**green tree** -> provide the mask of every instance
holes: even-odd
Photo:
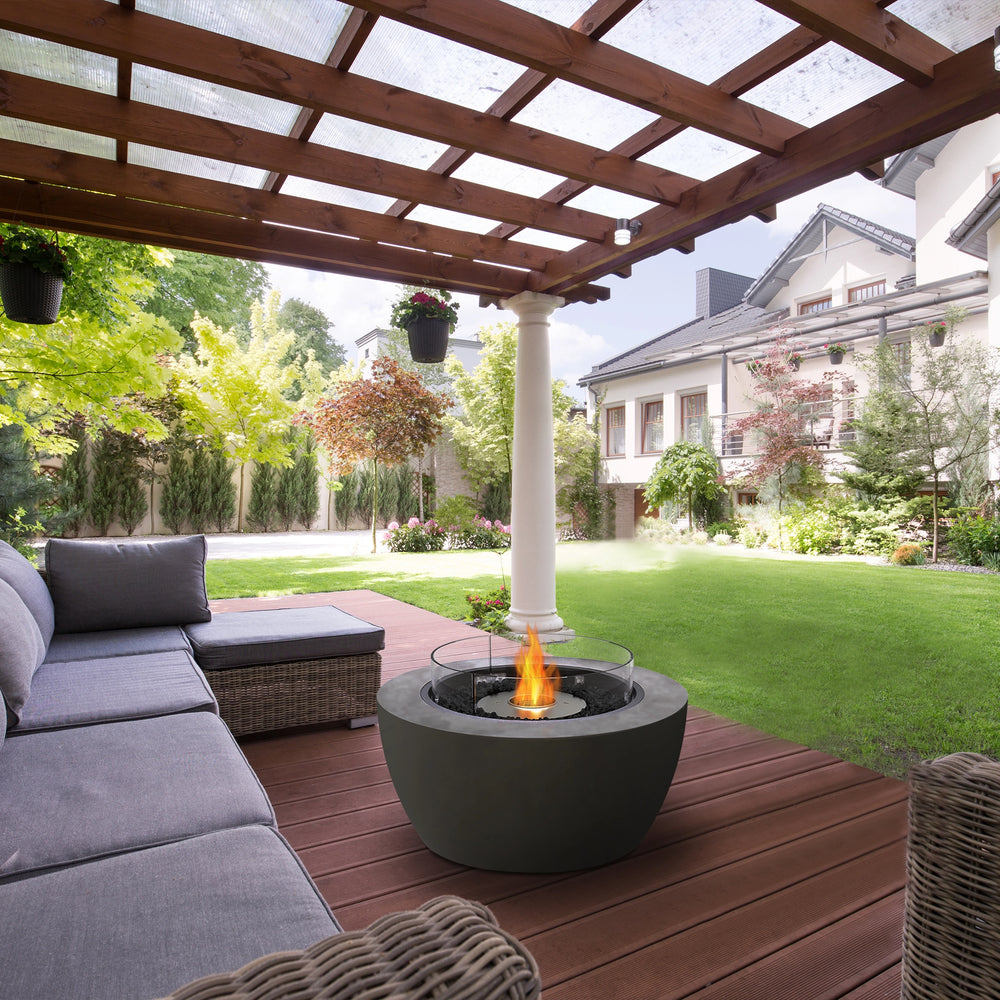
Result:
[[[142,471],[134,452],[124,452],[118,468],[118,497],[117,501],[118,519],[130,537],[141,523],[149,508],[142,480]]]
[[[277,469],[274,490],[274,512],[279,523],[284,531],[291,531],[296,517],[299,481],[298,464],[300,445],[296,428],[291,428],[288,437],[288,447],[292,464]]]
[[[225,330],[233,329],[243,338],[249,333],[252,304],[265,298],[269,285],[267,273],[263,265],[255,262],[180,250],[169,252],[167,265],[156,272],[155,281],[146,298],[146,309],[154,315],[162,317],[183,335],[187,351],[195,351],[196,341],[193,323],[196,314]]]
[[[391,467],[404,462],[412,455],[435,442],[443,428],[442,417],[449,404],[449,399],[426,388],[417,374],[403,370],[392,358],[381,357],[373,361],[369,378],[343,382],[331,396],[320,401],[311,413],[302,416],[312,428],[317,440],[331,455],[335,468],[345,472],[351,470],[357,462],[369,460],[373,467],[372,552],[377,548],[376,532],[379,508],[378,487],[379,466]]]
[[[295,337],[288,357],[303,370],[310,360],[315,360],[324,379],[347,361],[345,348],[330,335],[333,323],[321,310],[297,298],[292,297],[283,303],[278,314],[278,322],[281,328],[291,331]],[[297,382],[294,388],[294,399],[301,399],[306,389]]]
[[[655,465],[652,473],[644,488],[644,497],[647,504],[656,507],[682,500],[687,504],[689,531],[694,529],[693,513],[696,496],[709,499],[724,492],[726,488],[719,482],[720,472],[715,456],[701,444],[685,441],[681,441],[665,449]]]
[[[191,449],[191,460],[188,474],[189,520],[193,533],[204,533],[212,523],[212,458],[208,448],[197,442]]]
[[[906,414],[899,446],[902,454],[910,455],[932,484],[932,561],[937,561],[939,542],[939,496],[944,481],[976,459],[985,456],[999,435],[1000,417],[995,402],[1000,391],[1000,352],[971,337],[956,338],[955,327],[964,316],[960,311],[950,311],[947,317],[948,330],[945,345],[938,348],[930,347],[927,326],[914,328],[911,340],[911,366],[904,366],[892,345],[885,342],[857,362],[868,374],[870,383],[897,397]]]
[[[108,432],[99,434],[92,449],[92,478],[89,511],[90,520],[99,536],[106,536],[117,511],[118,497],[118,475],[119,457],[117,443]]]
[[[63,528],[77,534],[86,515],[88,498],[88,440],[86,432],[86,425],[81,416],[66,423],[60,430],[61,436],[75,442],[75,448],[64,456],[57,475],[57,495],[64,519]]]
[[[265,304],[255,303],[251,315],[251,331],[248,343],[243,347],[233,331],[226,332],[206,319],[195,319],[193,326],[198,345],[195,355],[177,358],[178,397],[185,408],[190,429],[206,437],[235,457],[240,469],[237,508],[237,530],[242,530],[243,522],[245,470],[248,462],[285,465],[290,463],[285,437],[294,413],[294,406],[285,396],[299,373],[298,366],[284,363],[293,341],[293,335],[279,327],[277,316],[280,300],[277,293],[271,293]]]
[[[295,461],[296,485],[296,502],[295,517],[308,531],[318,518],[320,501],[319,497],[320,475],[315,439],[311,432],[303,434],[300,450]]]
[[[39,517],[41,507],[53,498],[53,488],[48,479],[38,474],[33,451],[26,441],[21,427],[10,425],[0,428],[0,537],[9,544],[23,551],[27,546],[27,542],[44,529]]]
[[[210,472],[210,519],[219,533],[227,531],[236,515],[237,488],[232,478],[236,468],[221,448],[216,448],[211,451]]]
[[[76,261],[74,273],[65,289],[58,322],[47,326],[25,325],[0,316],[0,423],[21,426],[31,444],[45,435],[47,450],[59,455],[74,449],[75,443],[58,432],[80,413],[94,426],[101,424],[127,431],[140,430],[153,437],[164,437],[166,430],[156,416],[136,403],[138,396],[157,397],[163,392],[170,373],[161,362],[163,356],[180,348],[182,340],[166,321],[143,310],[141,305],[152,289],[157,271],[165,262],[164,252],[141,246],[79,236],[60,237],[60,241],[72,247]]]
[[[175,534],[181,534],[190,512],[190,496],[189,467],[183,443],[176,440],[170,452],[167,472],[162,488],[159,507],[161,517],[165,525]]]
[[[270,532],[277,511],[277,467],[268,463],[256,463],[252,472],[250,496],[246,520],[253,531]]]

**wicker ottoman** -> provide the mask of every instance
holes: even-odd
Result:
[[[384,648],[384,630],[331,606],[218,613],[208,622],[185,626],[196,659],[219,702],[220,714],[235,735],[241,736],[311,724],[344,721],[362,725],[374,722],[377,692],[381,677],[381,659],[378,651]]]

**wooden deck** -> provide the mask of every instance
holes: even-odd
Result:
[[[411,907],[438,894],[452,893],[480,900],[491,907],[504,927],[525,941],[541,965],[546,1000],[663,1000],[695,996],[701,1000],[894,1000],[898,997],[907,794],[906,784],[692,708],[679,769],[660,814],[639,848],[623,861],[597,870],[566,875],[509,875],[466,869],[438,857],[422,846],[397,800],[384,763],[377,729],[332,729],[246,741],[243,747],[274,802],[280,825],[346,929],[360,928],[382,913]],[[439,643],[468,635],[468,627],[366,590],[270,600],[212,602],[215,609],[330,603],[386,627],[383,679],[428,663],[428,652]]]

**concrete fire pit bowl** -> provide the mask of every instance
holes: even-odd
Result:
[[[611,712],[577,718],[522,720],[487,718],[446,709],[432,698],[432,668],[420,668],[386,682],[378,693],[378,719],[389,772],[404,809],[426,847],[441,856],[469,867],[511,872],[558,872],[595,867],[619,859],[636,847],[655,819],[673,778],[684,734],[687,706],[686,689],[665,676],[636,667],[633,671],[633,694],[628,704]]]

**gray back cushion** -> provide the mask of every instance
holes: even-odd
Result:
[[[34,618],[22,600],[10,585],[0,579],[0,693],[6,706],[7,726],[12,727],[19,721],[22,709],[29,696],[32,678],[45,656],[45,646]]]
[[[136,628],[209,621],[211,617],[205,585],[206,542],[204,534],[151,541],[107,542],[49,539],[45,552],[46,573],[55,611],[55,632],[60,633]]]
[[[10,585],[19,595],[35,619],[43,641],[47,647],[52,637],[54,629],[54,615],[52,599],[44,580],[35,567],[20,553],[6,542],[0,541],[0,579]]]

